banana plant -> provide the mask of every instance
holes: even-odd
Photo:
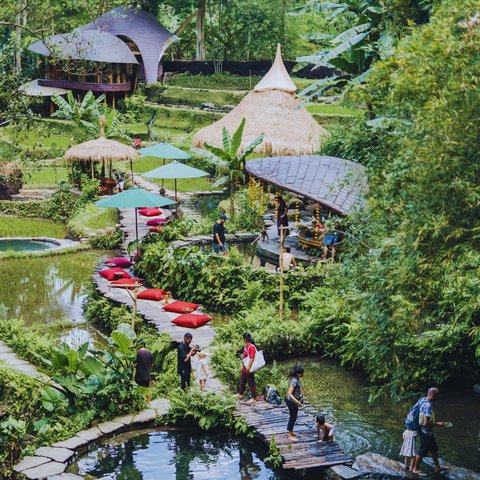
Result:
[[[83,126],[91,129],[97,121],[100,115],[100,106],[106,96],[103,94],[96,98],[91,91],[88,91],[84,98],[80,101],[76,101],[70,89],[67,94],[67,100],[58,95],[53,96],[52,101],[60,108],[52,114],[52,117],[57,117],[63,119],[72,121],[77,128]]]
[[[314,68],[323,66],[337,69],[337,74],[314,83],[300,93],[307,100],[320,95],[335,85],[354,85],[362,83],[367,79],[369,68],[376,60],[386,58],[392,54],[395,41],[386,21],[386,13],[384,7],[376,0],[348,0],[341,3],[316,2],[291,10],[288,14],[297,15],[309,12],[322,13],[332,20],[343,15],[350,27],[343,31],[336,31],[325,33],[311,33],[304,37],[312,41],[327,43],[328,47],[314,54],[297,58],[297,62],[305,62],[313,64]]]
[[[255,149],[259,145],[263,142],[264,137],[263,133],[256,137],[240,154],[239,152],[242,142],[243,134],[246,121],[244,117],[237,129],[231,136],[224,126],[222,130],[222,138],[223,148],[219,148],[205,143],[204,147],[213,155],[207,156],[208,160],[217,166],[221,176],[216,181],[213,186],[215,187],[225,185],[229,188],[230,194],[230,217],[233,218],[235,214],[235,187],[237,183],[244,183],[245,179],[245,165],[247,156],[251,154]]]

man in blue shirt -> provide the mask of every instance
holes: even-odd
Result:
[[[430,452],[434,462],[436,474],[442,470],[438,460],[438,446],[433,435],[433,427],[444,427],[445,422],[437,422],[435,419],[435,413],[433,407],[433,402],[435,402],[439,395],[439,390],[436,388],[430,388],[427,393],[426,397],[420,401],[419,414],[419,421],[420,429],[418,433],[420,442],[415,461],[415,467],[412,473],[421,476],[427,476],[424,472],[420,470],[420,465],[424,457]]]

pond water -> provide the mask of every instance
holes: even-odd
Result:
[[[217,431],[209,434],[199,431],[163,430],[158,429],[132,432],[114,437],[101,444],[95,445],[75,463],[70,466],[67,471],[89,478],[101,479],[148,480],[210,480],[243,479],[273,480],[293,477],[277,474],[265,465],[262,456],[255,452],[256,448],[248,440],[236,438],[230,433]]]
[[[231,432],[219,431],[205,433],[194,429],[186,431],[156,429],[135,431],[113,437],[91,447],[78,461],[69,467],[70,472],[97,479],[189,480],[230,479],[288,480],[293,479],[318,480],[322,477],[321,472],[312,470],[304,476],[299,473],[286,473],[282,471],[274,471],[265,464],[266,447],[255,441],[235,437]],[[315,434],[313,419],[315,413],[320,412],[337,427],[337,440],[344,450],[354,456],[367,452],[375,452],[394,459],[399,459],[398,453],[402,442],[403,420],[410,404],[397,404],[384,400],[370,405],[362,376],[326,359],[303,358],[279,363],[280,368],[287,372],[295,362],[301,361],[305,368],[305,375],[303,381],[304,392],[308,403],[307,412],[312,413],[312,435]],[[479,471],[480,463],[480,397],[466,391],[443,393],[437,403],[436,408],[438,420],[447,419],[455,425],[451,430],[439,431],[436,435],[440,448],[441,457],[455,465]]]
[[[34,240],[22,239],[0,239],[0,252],[31,252],[42,251],[50,249],[56,247],[55,243],[50,242]]]
[[[402,443],[402,435],[406,413],[413,402],[401,403],[396,404],[388,400],[381,400],[372,404],[368,404],[368,392],[362,375],[340,366],[336,362],[325,359],[305,358],[278,363],[286,372],[299,360],[305,368],[303,383],[304,395],[309,406],[306,410],[314,414],[318,412],[324,414],[328,422],[337,425],[337,439],[345,451],[354,456],[370,451],[392,458],[400,458],[398,454]],[[435,406],[437,421],[449,421],[453,423],[453,428],[448,430],[438,430],[435,436],[440,448],[440,456],[455,465],[475,470],[480,470],[480,395],[473,394],[473,389],[462,391],[453,391],[442,393]]]
[[[194,206],[200,212],[203,217],[208,216],[212,211],[216,209],[221,201],[226,198],[225,196],[215,195],[209,196],[203,196],[192,198]]]
[[[57,321],[79,322],[83,321],[82,312],[82,305],[85,298],[84,288],[90,283],[92,274],[96,265],[101,259],[106,258],[106,254],[98,251],[88,251],[79,253],[40,258],[4,259],[0,261],[0,302],[8,308],[8,316],[12,318],[23,317],[28,324],[36,326]]]

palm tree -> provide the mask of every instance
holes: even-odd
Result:
[[[215,187],[222,185],[227,185],[230,192],[230,217],[234,218],[235,210],[234,196],[235,194],[235,186],[237,181],[244,182],[245,178],[245,169],[246,157],[253,152],[256,147],[261,144],[264,138],[263,133],[253,140],[243,151],[240,155],[238,154],[241,144],[246,120],[243,118],[238,128],[231,136],[224,126],[222,132],[223,149],[205,143],[204,147],[214,155],[207,158],[219,167],[219,171],[223,174],[213,185]]]

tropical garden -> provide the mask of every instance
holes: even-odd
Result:
[[[144,1],[141,6],[182,39],[167,50],[170,60],[213,63],[218,71],[209,74],[185,72],[168,75],[161,82],[143,85],[113,108],[102,94],[52,96],[56,112],[47,118],[39,114],[39,98],[26,96],[20,86],[39,75],[40,62],[25,46],[50,34],[69,31],[126,2],[88,0],[80,10],[75,2],[4,1],[0,7],[0,190],[12,177],[3,165],[14,165],[22,180],[23,201],[0,200],[0,237],[51,237],[78,241],[58,254],[48,249],[33,259],[25,252],[0,252],[0,350],[6,347],[46,377],[31,377],[0,360],[0,478],[14,478],[13,468],[21,458],[107,420],[148,408],[146,389],[133,383],[137,347],[143,342],[153,355],[154,383],[150,390],[152,399],[169,398],[170,409],[156,424],[200,429],[232,432],[235,448],[251,451],[254,434],[234,412],[243,332],[252,332],[269,363],[256,377],[260,389],[272,384],[285,395],[288,370],[296,360],[306,364],[305,389],[314,406],[329,412],[344,429],[339,441],[356,455],[370,449],[397,458],[403,418],[411,402],[430,386],[438,386],[449,400],[450,409],[470,412],[468,427],[460,415],[456,421],[467,430],[465,444],[440,439],[442,454],[451,462],[474,470],[478,464],[478,398],[471,392],[480,382],[480,242],[479,148],[480,9],[474,0],[433,0],[425,2],[350,0],[340,3],[285,1]],[[96,267],[121,249],[124,240],[117,209],[98,208],[100,163],[93,175],[85,164],[65,164],[63,156],[68,147],[101,136],[131,145],[135,137],[146,145],[167,141],[187,151],[197,130],[218,120],[224,112],[201,105],[237,106],[261,77],[228,72],[227,63],[272,61],[277,43],[282,43],[284,59],[296,63],[290,73],[304,106],[329,133],[316,153],[356,162],[365,167],[369,186],[361,206],[339,221],[345,232],[340,259],[334,264],[318,262],[282,274],[282,309],[279,302],[280,276],[247,261],[241,248],[233,247],[228,257],[213,255],[208,247],[181,244],[191,236],[209,235],[220,212],[227,212],[229,233],[260,232],[276,201],[270,188],[247,179],[244,166],[260,155],[253,151],[264,139],[261,131],[248,147],[239,152],[246,120],[235,130],[222,130],[222,147],[207,144],[185,163],[208,172],[208,176],[178,182],[179,195],[223,190],[222,198],[206,207],[200,218],[181,217],[129,247],[138,257],[133,272],[153,288],[169,290],[175,298],[198,303],[214,316],[215,338],[208,347],[213,375],[225,386],[221,392],[180,391],[174,343],[138,313],[133,323],[130,309],[107,298],[90,283]],[[146,156],[133,163],[135,177],[162,165],[160,159]],[[273,472],[282,462],[272,444],[262,457]],[[222,457],[217,444],[215,451],[187,458],[214,464]],[[368,430],[384,432],[388,447],[374,443]],[[152,180],[158,186],[173,191],[174,180]],[[127,173],[128,165],[115,161],[113,167]],[[345,403],[345,418],[334,408]],[[350,439],[358,434],[368,447]],[[204,447],[191,443],[192,452]]]

